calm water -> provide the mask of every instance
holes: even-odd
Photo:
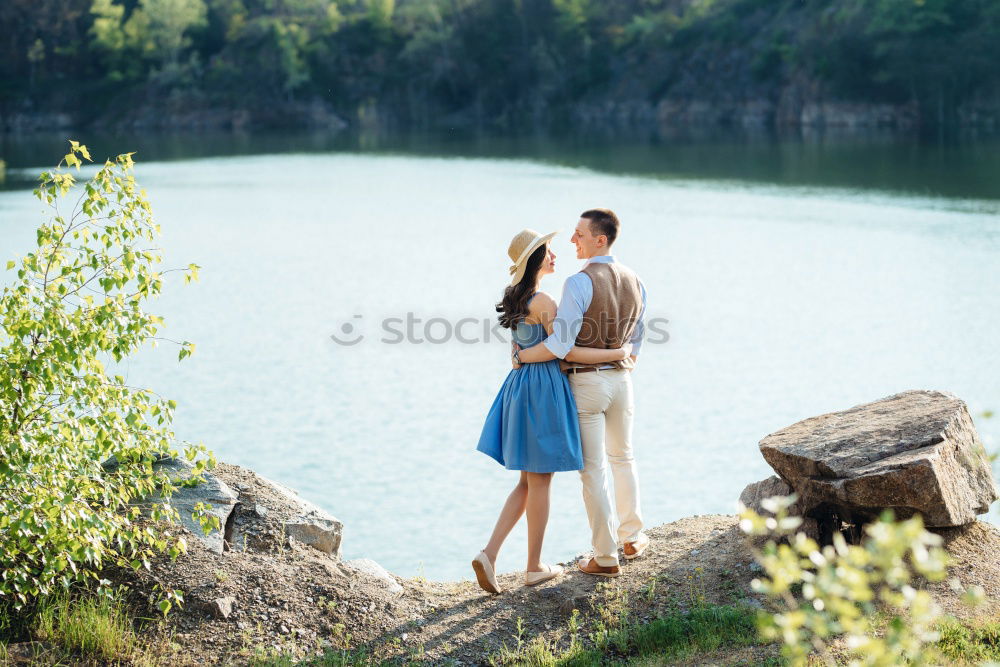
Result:
[[[161,224],[168,266],[202,265],[201,281],[188,286],[175,279],[152,310],[168,317],[164,336],[197,342],[197,354],[179,364],[169,344],[128,364],[129,383],[148,385],[179,402],[175,425],[179,438],[207,443],[222,460],[245,465],[297,489],[345,522],[344,556],[370,556],[401,575],[447,579],[471,576],[467,561],[483,546],[514,476],[474,449],[487,408],[509,369],[506,340],[483,334],[506,278],[508,239],[523,227],[562,232],[556,239],[557,271],[543,286],[557,297],[563,280],[579,267],[568,239],[580,211],[599,204],[617,210],[625,225],[615,253],[645,279],[651,316],[666,319],[667,343],[645,345],[634,379],[637,395],[635,435],[646,520],[651,526],[690,514],[730,512],[743,485],[770,474],[755,445],[763,436],[797,420],[913,388],[949,389],[967,401],[990,447],[997,448],[998,420],[978,417],[985,408],[1000,409],[1000,355],[1000,163],[997,143],[982,139],[942,147],[876,139],[637,142],[528,140],[457,141],[413,139],[367,144],[354,138],[300,137],[95,139],[100,154],[150,145],[137,171]],[[43,138],[5,144],[9,188],[0,194],[0,248],[4,260],[28,251],[41,207],[19,183],[61,154],[59,142]],[[556,562],[586,550],[589,539],[576,474],[557,474],[545,557]],[[523,568],[526,532],[521,524],[500,556],[502,571]],[[464,342],[445,338],[450,325],[464,318]],[[355,345],[338,345],[330,335],[361,340]],[[410,317],[409,341],[386,331],[404,331]]]

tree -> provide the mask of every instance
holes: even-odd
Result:
[[[184,539],[157,521],[178,518],[168,499],[178,484],[152,465],[157,458],[178,456],[170,426],[176,404],[149,389],[130,386],[122,376],[109,373],[105,364],[120,362],[149,341],[155,346],[162,318],[144,311],[144,302],[160,293],[164,275],[156,268],[161,259],[159,249],[150,245],[159,232],[145,194],[135,183],[131,153],[107,162],[81,187],[62,165],[78,167],[89,157],[86,147],[71,141],[71,151],[54,171],[42,173],[36,195],[50,209],[52,216],[37,229],[37,248],[17,261],[8,261],[7,270],[18,267],[16,280],[0,295],[0,596],[19,608],[76,582],[97,580],[98,569],[109,562],[134,568],[149,567],[149,558],[160,551],[175,557],[185,549]],[[194,462],[194,482],[215,460],[203,445],[184,444],[183,456]],[[194,514],[209,531],[219,523],[199,506]],[[160,603],[165,612],[180,595],[168,591]],[[180,343],[179,359],[187,357],[195,347],[187,341]],[[184,280],[197,278],[197,265],[190,264]],[[145,498],[150,509],[145,517],[136,502]],[[62,209],[71,194],[76,202],[70,212]],[[109,582],[98,580],[99,590],[105,590]]]
[[[395,10],[395,0],[367,0],[368,14],[369,19],[377,33],[388,33],[392,28],[393,17]]]
[[[141,70],[138,65],[136,45],[127,36],[123,25],[124,7],[109,0],[94,0],[90,10],[93,17],[90,33],[93,47],[103,62],[105,74],[110,81],[118,81],[128,78],[135,78]]]
[[[203,0],[140,0],[140,5],[129,21],[144,22],[146,31],[154,53],[160,61],[170,66],[176,66],[181,50],[191,43],[186,33],[193,28],[206,25],[206,7]]]
[[[158,65],[172,76],[177,71],[181,52],[191,44],[189,31],[207,24],[207,10],[204,0],[139,0],[138,6],[126,17],[125,7],[110,0],[93,0],[91,7],[93,22],[90,30],[93,46],[105,55],[112,79],[133,78],[137,75],[136,56],[141,56]]]

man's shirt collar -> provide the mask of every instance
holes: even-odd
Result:
[[[612,263],[616,261],[614,255],[604,255],[592,257],[587,259],[584,266],[585,266],[591,263]]]

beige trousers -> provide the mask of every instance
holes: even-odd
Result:
[[[580,474],[583,488],[583,497],[590,524],[595,558],[602,567],[618,565],[618,544],[638,540],[642,526],[638,480],[632,445],[632,430],[634,406],[631,372],[622,368],[581,373],[569,373],[569,380],[576,402],[581,433],[584,467]],[[609,465],[614,487],[614,505],[609,485]]]

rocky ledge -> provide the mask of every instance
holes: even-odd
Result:
[[[522,573],[500,574],[503,595],[486,595],[471,578],[453,583],[399,578],[369,559],[343,560],[340,554],[342,526],[337,519],[284,486],[239,466],[221,463],[206,476],[206,482],[174,495],[174,503],[182,512],[199,501],[212,503],[223,527],[206,536],[191,522],[178,528],[187,534],[188,552],[174,561],[160,557],[148,571],[108,571],[106,577],[129,586],[137,615],[155,616],[147,597],[155,585],[184,591],[185,606],[148,630],[150,641],[160,641],[165,665],[248,664],[253,658],[279,652],[299,659],[329,650],[363,648],[376,660],[404,659],[458,665],[486,664],[502,647],[516,644],[520,625],[524,636],[541,636],[555,648],[569,646],[569,621],[579,609],[583,625],[628,606],[631,618],[642,621],[704,603],[763,607],[767,602],[751,592],[750,581],[760,573],[734,515],[693,516],[648,530],[652,545],[642,558],[624,562],[620,579],[602,580],[568,569],[567,575],[532,589],[522,585]],[[819,527],[849,531],[884,507],[927,516],[955,561],[950,571],[964,586],[979,585],[986,591],[987,607],[976,614],[1000,613],[1000,528],[974,519],[996,496],[995,484],[964,404],[949,393],[907,392],[839,412],[808,419],[763,438],[759,448],[780,476],[749,486],[742,499],[755,506],[765,497],[799,491],[797,510]],[[778,655],[777,646],[744,647],[698,658],[705,663],[758,664]],[[972,613],[947,583],[927,585],[948,613],[962,617]],[[164,460],[173,475],[190,474],[185,464]],[[23,653],[39,656],[39,646],[25,646]],[[15,659],[21,649],[14,645],[9,652]]]

